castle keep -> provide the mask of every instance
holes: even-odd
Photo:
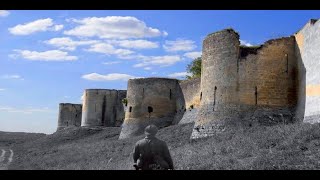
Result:
[[[119,138],[122,139],[142,134],[144,127],[150,124],[155,124],[160,128],[175,124],[194,123],[194,127],[191,137],[193,139],[207,137],[227,130],[234,127],[260,125],[270,125],[278,123],[303,122],[320,122],[320,22],[316,20],[310,20],[301,30],[291,36],[270,40],[259,46],[248,47],[240,45],[239,34],[232,29],[225,29],[208,35],[203,42],[201,77],[189,80],[179,81],[175,79],[163,78],[141,78],[128,80],[128,91],[93,89],[85,90],[82,112],[81,126],[93,127],[98,126],[122,126],[122,130]],[[73,111],[62,111],[60,106],[59,124],[57,128],[68,126],[69,121],[65,114],[69,114],[73,122],[81,122],[75,116]],[[127,106],[125,107],[120,101],[127,97]]]

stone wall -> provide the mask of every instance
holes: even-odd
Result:
[[[268,41],[259,47],[240,47],[239,36],[233,29],[226,29],[207,36],[203,43],[201,88],[202,98],[195,127],[191,138],[196,138],[214,135],[215,131],[224,130],[228,124],[234,124],[244,119],[248,120],[247,125],[256,117],[269,120],[273,122],[281,120],[291,122],[293,115],[292,111],[297,103],[297,88],[298,82],[297,75],[298,73],[297,60],[295,56],[295,37],[290,37],[282,38]]]
[[[128,82],[127,99],[128,101],[127,110],[125,114],[125,118],[120,136],[120,140],[121,139],[141,134],[143,133],[145,127],[150,124],[156,124],[159,128],[171,125],[173,122],[178,108],[177,101],[181,96],[181,90],[178,83],[178,80],[174,79],[164,78],[140,78],[138,79],[130,79]]]
[[[82,109],[82,105],[80,104],[62,103],[60,103],[59,106],[58,126],[57,130],[60,130],[66,127],[75,126],[80,126],[81,124]]]
[[[194,122],[196,120],[198,109],[200,105],[201,98],[200,86],[201,78],[195,78],[193,79],[180,81],[179,84],[181,88],[184,102],[178,112],[182,114],[181,118],[176,122],[173,124],[180,123],[178,124],[190,123]]]
[[[301,120],[301,121],[314,123],[315,122],[320,122],[320,117],[319,119],[320,111],[320,21],[314,20],[312,19],[298,32],[295,34],[296,42],[296,54],[298,58],[300,72],[298,77],[300,82],[299,89],[299,98],[297,110],[297,118]]]
[[[121,101],[125,96],[125,91],[112,90],[106,89],[86,89],[84,93],[84,97],[82,115],[82,119],[81,126],[95,127],[96,126],[103,126],[112,127],[117,125],[119,126],[123,120],[124,115],[123,105]]]

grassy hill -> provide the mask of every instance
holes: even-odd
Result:
[[[241,127],[215,136],[210,138],[193,141],[189,140],[193,127],[193,123],[189,124],[177,125],[164,128],[160,130],[157,136],[168,144],[174,163],[176,169],[193,169],[197,170],[204,169],[206,170],[211,169],[320,169],[320,124],[295,124],[268,126]],[[119,127],[91,129],[85,128],[69,128],[53,134],[49,135],[36,136],[37,138],[11,145],[15,153],[14,159],[8,169],[102,169],[132,169],[132,152],[134,145],[142,136],[121,140],[117,140],[121,129]],[[2,140],[5,136],[0,135]]]

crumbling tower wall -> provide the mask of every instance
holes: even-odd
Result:
[[[82,116],[81,126],[92,127],[99,126],[103,126],[112,127],[120,124],[123,120],[123,116],[124,112],[123,109],[123,105],[120,99],[125,97],[125,92],[115,90],[103,89],[86,89],[84,93]]]
[[[179,89],[181,92],[179,85],[178,80],[174,79],[164,78],[139,78],[137,79],[131,79],[128,81],[127,98],[128,101],[127,110],[125,114],[125,118],[120,135],[120,139],[142,134],[144,131],[144,129],[147,125],[154,124],[160,128],[171,125],[173,123],[175,116],[177,112],[177,99],[182,95],[178,95]]]
[[[296,56],[298,57],[299,77],[298,75],[299,83],[299,97],[297,111],[297,118],[304,122],[308,122],[312,123],[316,122],[320,122],[320,20],[311,19],[300,31],[295,34],[296,42]]]
[[[82,109],[82,105],[80,104],[62,103],[60,103],[59,106],[58,126],[57,130],[60,130],[66,128],[64,127],[76,126],[80,126],[81,124]]]
[[[254,116],[259,123],[264,123],[270,120],[275,122],[282,120],[291,121],[293,116],[292,112],[297,102],[297,59],[295,55],[295,41],[294,37],[287,37],[268,41],[260,47],[246,47],[240,46],[239,36],[233,29],[227,29],[208,35],[203,43],[202,64],[201,88],[202,98],[197,120],[191,138],[195,138],[211,136],[218,132],[225,131],[228,124],[232,124],[243,123],[244,118],[252,122]]]

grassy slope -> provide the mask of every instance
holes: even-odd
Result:
[[[38,133],[33,133],[15,132],[4,132],[0,131],[0,147],[9,147],[14,145],[17,144],[26,143],[24,142],[35,140],[42,137],[46,136],[46,134]]]
[[[158,132],[158,137],[167,142],[175,165],[176,169],[320,169],[320,124],[305,124],[301,125],[297,124],[270,126],[259,126],[244,128],[240,128],[232,131],[217,135],[211,138],[190,142],[189,139],[194,124],[185,124],[183,125],[176,125],[162,129]],[[16,144],[13,148],[15,152],[14,162],[8,167],[11,169],[132,169],[132,150],[136,141],[144,137],[143,136],[122,140],[118,140],[120,128],[89,129],[83,128],[69,129],[31,141],[20,144]]]

